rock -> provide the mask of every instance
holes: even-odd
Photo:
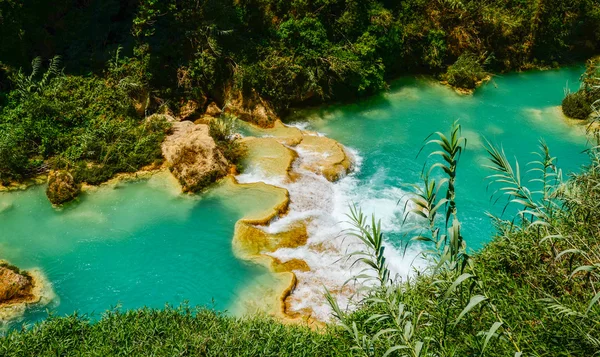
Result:
[[[147,107],[150,100],[150,94],[147,90],[143,90],[142,92],[136,95],[134,95],[133,100],[133,105],[137,114],[140,118],[145,116]]]
[[[76,184],[73,177],[69,172],[61,170],[54,171],[51,171],[48,176],[48,186],[46,190],[46,194],[51,203],[55,205],[59,205],[72,200],[80,193],[80,186]]]
[[[4,323],[12,319],[22,316],[25,312],[28,306],[35,304],[39,307],[46,305],[56,297],[50,284],[42,272],[38,269],[32,269],[24,272],[4,261],[0,259],[0,324]]]
[[[324,176],[329,181],[334,182],[345,176],[351,168],[352,162],[349,155],[344,148],[344,147],[334,140],[323,136],[305,135],[302,141],[296,148],[302,150],[308,153],[305,158],[301,166],[305,169]]]
[[[227,174],[229,167],[229,163],[223,155],[210,135],[208,125],[200,124],[195,124],[189,121],[173,123],[172,130],[172,134],[166,138],[162,145],[162,153],[168,164],[172,173],[179,181],[184,192],[195,192],[207,186],[213,182]]]
[[[287,272],[300,271],[305,272],[310,271],[310,267],[305,261],[295,258],[288,261],[284,262],[274,257],[271,267],[274,272],[278,273],[283,272]]]
[[[208,106],[205,112],[206,115],[214,117],[218,117],[221,115],[222,111],[215,102],[211,102]]]
[[[241,91],[230,91],[227,96],[225,112],[235,115],[240,119],[257,125],[264,128],[272,128],[278,117],[274,109],[268,102],[261,98],[255,90],[253,90],[248,96],[244,96]]]
[[[189,100],[183,104],[179,109],[179,112],[177,116],[182,120],[187,120],[194,116],[197,113],[200,106],[198,102],[191,100]]]
[[[7,264],[2,264],[0,267],[0,304],[2,304],[16,299],[25,298],[31,295],[32,287],[32,280],[29,276],[22,273],[16,268],[12,267]]]
[[[211,122],[216,119],[215,117],[204,114],[199,118],[194,121],[194,124],[201,124],[210,125]]]

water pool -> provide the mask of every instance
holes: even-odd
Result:
[[[16,324],[36,322],[47,316],[46,309],[61,316],[77,311],[98,317],[101,312],[118,305],[124,308],[161,307],[166,303],[177,305],[185,301],[191,304],[238,311],[239,301],[247,298],[249,290],[265,290],[275,284],[275,278],[263,267],[236,259],[231,244],[235,222],[243,217],[272,206],[276,199],[268,192],[255,189],[240,190],[223,183],[198,196],[181,195],[168,175],[160,174],[148,180],[103,187],[83,195],[79,201],[58,210],[51,207],[44,195],[44,187],[35,187],[22,192],[0,193],[0,257],[24,269],[40,267],[53,285],[57,297],[48,307],[31,309]],[[588,160],[582,152],[587,146],[584,127],[568,125],[558,110],[565,85],[575,90],[582,67],[499,76],[470,96],[460,96],[450,89],[426,79],[407,78],[395,82],[388,92],[350,105],[337,105],[297,112],[288,120],[295,125],[321,132],[354,150],[358,162],[357,169],[353,174],[328,188],[332,193],[328,198],[332,208],[318,214],[328,216],[314,230],[330,232],[324,239],[333,239],[340,228],[336,225],[351,203],[357,203],[368,213],[374,213],[380,218],[391,242],[400,240],[399,228],[403,213],[398,201],[406,192],[405,185],[418,182],[425,156],[415,158],[424,140],[433,130],[447,131],[453,121],[459,119],[469,143],[460,164],[457,184],[459,211],[468,245],[476,249],[490,238],[492,227],[484,212],[495,210],[486,191],[484,138],[503,145],[509,157],[517,157],[523,164],[531,159],[539,139],[544,138],[564,171],[576,171]],[[320,270],[340,283],[348,277],[327,265],[338,258],[327,259],[320,253],[312,259],[299,252],[299,257],[307,260],[312,271],[299,276],[304,279]],[[313,300],[313,307],[322,303],[322,285],[304,290],[300,284],[297,301]],[[279,258],[294,257],[295,252],[281,252]]]

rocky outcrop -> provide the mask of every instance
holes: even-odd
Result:
[[[8,303],[12,301],[28,298],[31,294],[33,285],[31,276],[22,272],[18,269],[7,264],[8,263],[0,264],[0,304]]]
[[[188,100],[180,106],[179,111],[177,117],[183,120],[190,120],[196,116],[206,101],[206,98],[202,98],[200,103],[194,100]]]
[[[59,205],[72,200],[80,193],[80,186],[75,181],[73,177],[69,172],[60,170],[51,171],[48,176],[48,185],[46,190],[46,194],[51,203],[55,205]]]
[[[273,107],[266,101],[253,89],[247,96],[238,90],[233,90],[228,93],[226,101],[225,112],[230,113],[236,116],[240,119],[257,125],[264,128],[272,128],[278,117]]]
[[[218,117],[221,115],[222,111],[219,107],[215,102],[211,102],[205,111],[205,115],[211,116],[214,117]]]
[[[210,135],[209,125],[199,124],[195,124],[189,121],[173,123],[172,130],[172,134],[167,137],[162,145],[162,152],[172,173],[179,181],[184,192],[195,192],[207,186],[219,178],[228,174],[229,164]]]
[[[46,305],[55,298],[51,285],[47,280],[42,272],[37,269],[28,270],[27,272],[22,271],[16,267],[11,265],[7,261],[0,260],[0,324],[23,315],[27,307],[32,304],[39,306]]]

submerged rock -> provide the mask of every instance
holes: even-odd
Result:
[[[55,205],[59,205],[67,202],[77,197],[80,192],[80,186],[75,181],[72,175],[66,171],[59,170],[55,171],[51,171],[48,176],[48,186],[46,190],[46,194],[51,203]]]
[[[228,174],[229,164],[210,135],[208,125],[200,124],[195,124],[189,121],[173,123],[172,134],[167,137],[162,145],[162,151],[172,173],[179,181],[184,192],[195,192],[207,186],[216,180]]]

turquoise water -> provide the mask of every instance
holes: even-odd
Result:
[[[248,288],[267,284],[273,278],[264,268],[238,260],[232,252],[232,239],[235,222],[245,214],[272,206],[274,198],[259,190],[238,191],[221,184],[202,196],[181,195],[167,176],[160,175],[149,180],[103,188],[83,195],[79,201],[59,210],[51,208],[40,186],[26,191],[0,194],[0,257],[25,269],[37,267],[42,269],[52,283],[57,297],[50,306],[30,310],[17,324],[37,321],[47,316],[46,309],[60,315],[78,312],[95,315],[117,305],[124,308],[161,307],[166,303],[177,305],[185,301],[193,305],[206,305],[220,309],[229,309],[246,296]],[[482,87],[472,96],[460,96],[444,86],[422,79],[404,79],[394,83],[387,93],[350,105],[338,105],[296,113],[291,120],[323,133],[356,150],[361,163],[357,173],[340,184],[337,206],[346,207],[353,202],[381,217],[392,240],[401,238],[396,229],[402,220],[402,205],[396,204],[406,191],[405,184],[418,183],[425,155],[416,156],[425,138],[435,130],[447,131],[453,121],[459,119],[468,142],[467,150],[461,160],[457,182],[459,212],[469,246],[476,248],[489,239],[493,229],[484,211],[499,211],[490,204],[485,178],[490,173],[481,166],[485,163],[484,137],[503,145],[509,157],[517,156],[522,164],[534,158],[530,153],[535,150],[539,139],[544,138],[564,171],[577,171],[588,159],[582,152],[587,146],[583,128],[569,126],[557,111],[567,82],[574,90],[583,67],[562,70],[500,76]]]
[[[60,210],[52,208],[45,196],[43,187],[35,187],[26,191],[0,194],[0,256],[23,269],[40,267],[53,285],[57,298],[51,305],[44,308],[30,310],[25,317],[15,323],[32,322],[47,316],[45,309],[60,315],[77,312],[98,316],[101,312],[118,305],[124,308],[162,307],[167,303],[178,305],[188,300],[191,305],[204,305],[223,310],[231,306],[247,284],[271,276],[265,269],[236,259],[232,252],[232,239],[235,222],[242,217],[243,212],[272,203],[270,197],[259,192],[247,192],[233,196],[225,187],[218,187],[202,197],[177,194],[176,188],[162,175],[146,181],[101,188],[98,192],[84,194],[79,201]]]
[[[584,127],[567,125],[558,108],[564,95],[564,88],[568,85],[575,91],[578,86],[578,79],[584,69],[579,66],[560,70],[503,75],[479,88],[473,96],[459,95],[449,88],[428,80],[408,78],[395,82],[387,93],[350,105],[339,105],[296,113],[290,121],[304,121],[308,118],[309,128],[325,134],[358,151],[362,161],[359,172],[355,174],[359,182],[352,200],[358,203],[368,212],[373,212],[384,219],[384,226],[398,227],[402,221],[402,209],[395,204],[402,196],[407,184],[419,183],[422,168],[428,153],[436,148],[425,149],[423,154],[416,157],[426,137],[435,131],[447,132],[454,121],[459,120],[467,141],[467,150],[460,161],[457,182],[457,197],[464,233],[470,246],[475,249],[488,240],[493,230],[485,211],[501,213],[504,201],[494,207],[490,202],[490,191],[486,191],[488,170],[483,167],[487,162],[484,146],[485,138],[504,147],[508,158],[516,157],[525,171],[529,168],[524,165],[537,157],[530,153],[537,150],[540,139],[544,139],[565,173],[579,170],[588,160],[582,152],[587,146]]]

